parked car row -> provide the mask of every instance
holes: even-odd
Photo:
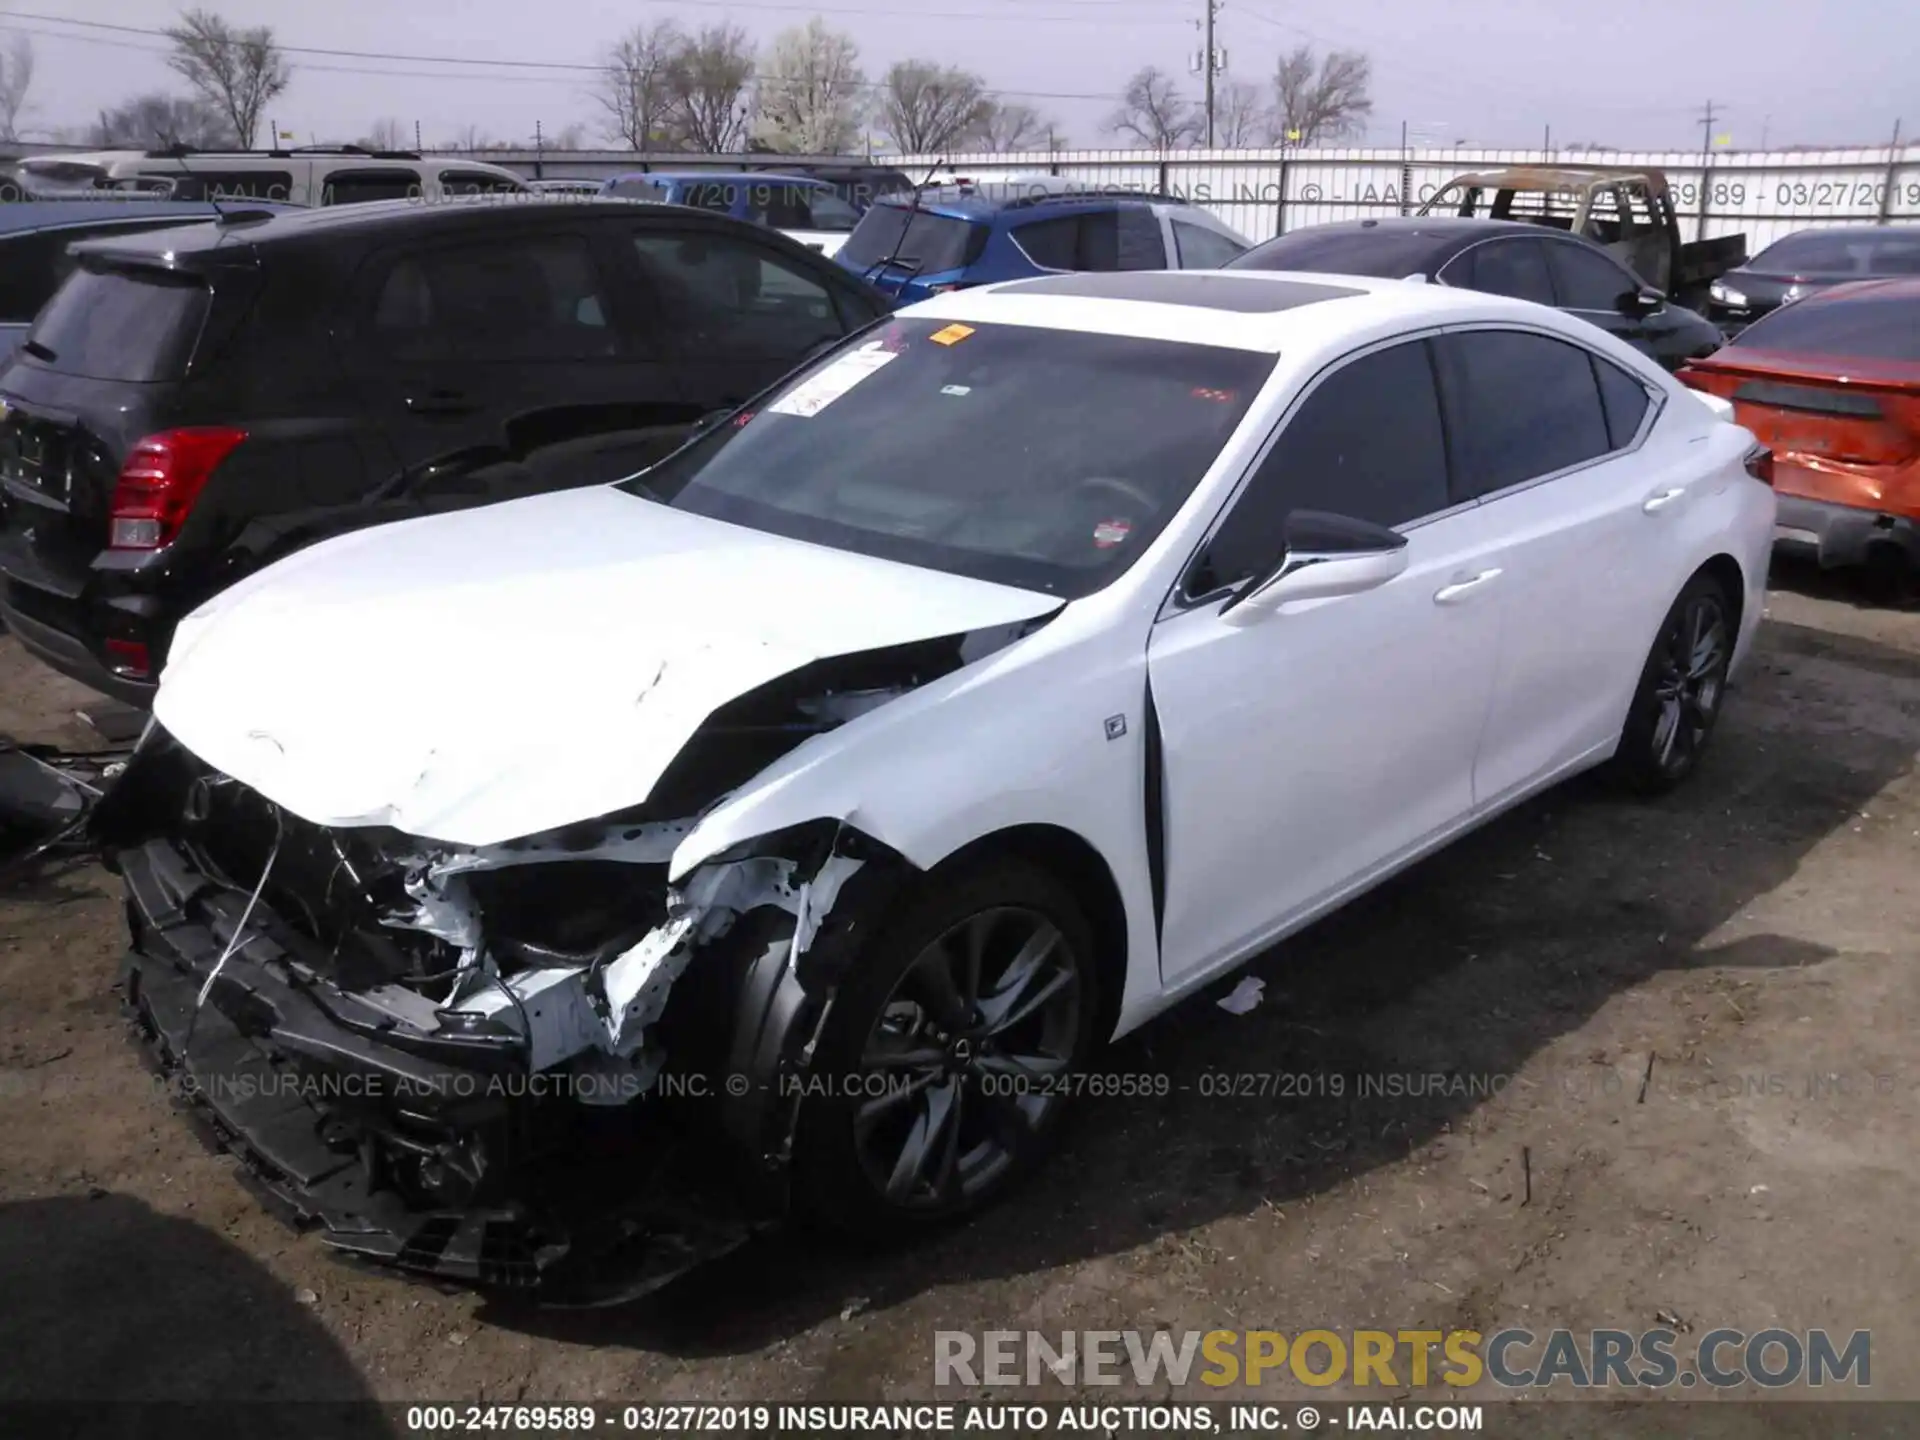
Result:
[[[1489,818],[1585,770],[1658,794],[1696,771],[1759,623],[1774,545],[1809,544],[1822,559],[1913,557],[1920,448],[1920,281],[1846,284],[1786,305],[1727,344],[1589,236],[1516,220],[1440,215],[1304,230],[1254,248],[1200,208],[1157,196],[966,184],[874,199],[833,259],[731,209],[597,197],[522,204],[374,202],[276,214],[252,203],[180,226],[90,237],[0,376],[0,618],[49,663],[152,711],[153,724],[88,825],[128,894],[127,1003],[142,1043],[276,1203],[350,1254],[443,1278],[591,1303],[638,1295],[789,1215],[865,1236],[921,1231],[996,1203],[1043,1161],[1099,1048]]]

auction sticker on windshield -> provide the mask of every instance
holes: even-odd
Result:
[[[841,357],[797,385],[766,407],[768,413],[811,418],[885,365],[897,358],[896,353],[880,348],[877,342]]]

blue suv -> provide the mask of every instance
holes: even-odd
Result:
[[[881,199],[868,210],[834,259],[904,305],[944,291],[1065,271],[1153,270],[1221,267],[1248,249],[1248,242],[1202,208],[1172,197],[1135,191],[1093,190],[1051,179],[961,186]]]

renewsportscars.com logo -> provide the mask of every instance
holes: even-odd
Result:
[[[1314,1388],[1347,1382],[1357,1387],[1418,1388],[1435,1383],[1461,1389],[1489,1384],[1514,1391],[1563,1384],[1576,1389],[1732,1388],[1746,1383],[1772,1389],[1803,1383],[1811,1387],[1845,1384],[1864,1389],[1871,1384],[1871,1332],[1854,1331],[1840,1344],[1826,1331],[1714,1329],[1687,1341],[1673,1328],[1543,1332],[1511,1328],[1485,1335],[1473,1330],[1239,1331],[940,1331],[935,1333],[935,1386],[1104,1385],[1250,1387],[1289,1381]]]

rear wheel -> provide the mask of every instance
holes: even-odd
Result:
[[[1668,791],[1692,774],[1711,737],[1723,699],[1736,633],[1731,603],[1719,581],[1702,573],[1690,581],[1665,617],[1643,671],[1613,762],[1614,774],[1630,788],[1649,795]]]
[[[1082,1065],[1094,1045],[1097,999],[1091,928],[1068,889],[1027,862],[994,860],[943,883],[937,880],[871,940],[834,1004],[803,1101],[794,1157],[796,1199],[809,1218],[858,1235],[910,1233],[969,1215],[993,1203],[1034,1169],[1052,1146],[1066,1102],[1066,1079]]]

